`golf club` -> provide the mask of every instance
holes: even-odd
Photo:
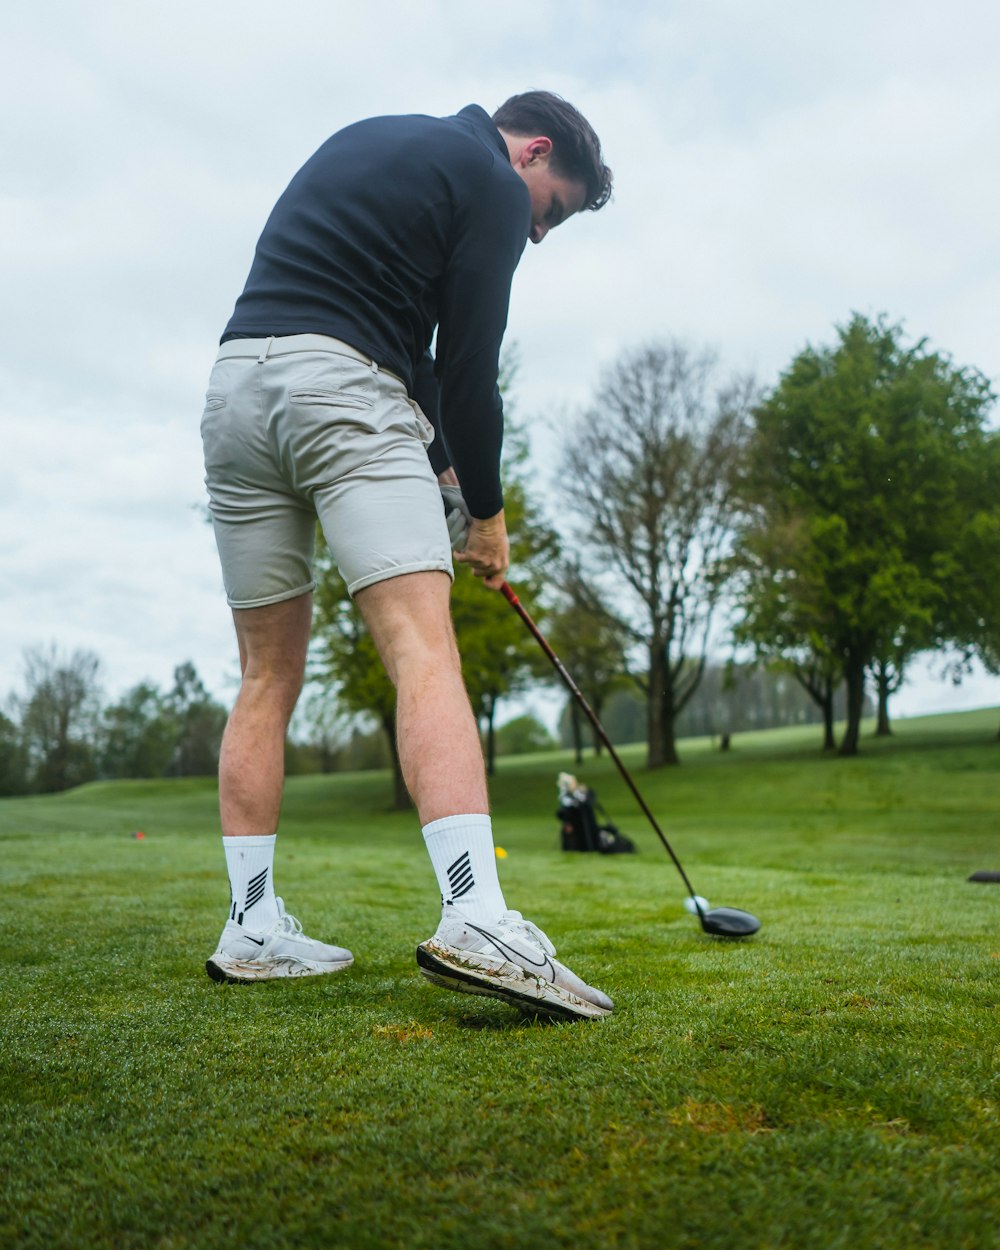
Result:
[[[709,935],[728,938],[740,938],[750,936],[759,930],[761,923],[754,915],[742,910],[724,907],[708,910],[705,900],[696,894],[679,860],[610,740],[599,719],[508,583],[504,581],[500,587],[501,592],[522,619],[595,729],[639,805],[676,867],[688,891],[688,898],[698,916],[703,931]]]

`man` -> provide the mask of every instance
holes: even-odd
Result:
[[[497,876],[479,734],[462,680],[449,612],[453,554],[441,491],[446,487],[452,520],[469,517],[464,548],[455,555],[492,589],[501,585],[509,560],[499,469],[503,419],[496,375],[512,276],[528,238],[535,244],[574,213],[606,204],[612,181],[593,130],[574,108],[550,93],[532,92],[511,98],[492,118],[475,105],[452,117],[386,117],[360,122],[332,136],[295,176],[265,224],[243,294],[223,335],[202,422],[210,506],[240,653],[243,684],[225,732],[220,761],[220,811],[231,890],[231,913],[207,969],[213,979],[244,981],[335,972],[352,964],[351,952],[307,937],[273,892],[273,854],[283,783],[283,743],[302,682],[311,621],[311,554],[316,517],[396,689],[400,763],[442,892],[442,923],[416,953],[423,974],[438,984],[570,1017],[600,1017],[612,1011],[611,1001],[556,961],[554,947],[538,928],[507,908]],[[438,436],[412,397],[424,385],[434,329],[440,401]]]

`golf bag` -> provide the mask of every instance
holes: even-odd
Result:
[[[567,774],[561,774],[559,780],[560,797],[556,815],[561,827],[561,847],[563,851],[595,852],[607,854],[635,853],[637,847],[609,820],[591,788],[579,784]]]

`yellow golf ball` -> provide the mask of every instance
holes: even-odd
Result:
[[[494,848],[497,859],[502,859],[507,858],[508,853],[506,851],[503,847],[498,846]]]

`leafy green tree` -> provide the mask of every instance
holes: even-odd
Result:
[[[30,790],[45,792],[61,791],[91,780],[96,774],[96,756],[94,745],[100,704],[99,687],[100,660],[94,652],[79,650],[62,656],[53,643],[49,648],[34,648],[25,652],[25,697],[16,701],[20,714],[21,739],[28,758]]]
[[[948,560],[942,562],[942,575],[946,588],[938,631],[942,644],[958,648],[960,658],[950,666],[953,680],[959,683],[969,669],[973,658],[978,658],[988,673],[1000,675],[1000,579],[995,572],[1000,566],[1000,431],[993,430],[987,435],[981,455],[974,459],[962,491],[967,508],[957,543]]]
[[[823,672],[836,662],[847,686],[847,725],[840,749],[845,756],[857,753],[868,669],[878,664],[887,684],[900,679],[911,656],[933,644],[947,616],[945,570],[953,566],[966,511],[958,488],[970,459],[982,453],[985,418],[993,398],[986,380],[974,370],[954,368],[946,357],[927,351],[924,341],[905,348],[900,327],[856,316],[838,331],[837,346],[806,350],[796,357],[770,396],[757,409],[746,484],[757,508],[739,544],[748,574],[741,590],[747,633],[761,642],[768,631],[780,628],[782,653],[793,662],[819,661]]]
[[[870,666],[870,673],[875,685],[877,703],[876,736],[888,736],[892,733],[889,718],[889,698],[901,688],[905,674],[905,664],[911,652],[906,643],[901,640],[874,658]]]
[[[197,673],[193,662],[187,661],[177,666],[174,671],[174,685],[165,698],[165,706],[168,716],[174,721],[176,732],[169,772],[173,776],[205,776],[217,773],[221,742],[227,719],[227,710],[211,697]]]
[[[467,568],[458,567],[452,593],[452,613],[464,676],[472,705],[484,735],[487,770],[492,775],[496,761],[495,720],[500,699],[517,694],[549,671],[536,642],[500,594],[486,590]],[[529,613],[539,622],[546,620],[546,591],[558,557],[558,540],[532,498],[527,485],[528,444],[522,428],[508,416],[504,448],[504,487],[505,517],[510,537],[511,561],[509,579]]]
[[[821,611],[822,593],[818,565],[810,560],[804,527],[798,519],[770,519],[770,524],[761,524],[759,512],[753,525],[746,528],[732,566],[738,571],[734,596],[741,610],[733,629],[734,642],[752,646],[755,662],[775,673],[789,672],[820,709],[823,726],[823,750],[835,749],[834,716],[835,691],[842,681],[842,660],[831,640],[826,635]]]
[[[964,646],[968,654],[977,656],[990,674],[1000,675],[1000,579],[995,572],[1000,566],[1000,507],[988,512],[981,512],[971,517],[961,536],[958,561],[961,571],[950,582],[951,588],[958,596],[945,631],[949,639]]]
[[[150,683],[142,682],[126,692],[119,701],[105,708],[102,715],[99,767],[102,776],[126,778],[154,778],[166,775],[174,758],[179,736],[179,725],[162,693]]]
[[[538,718],[530,714],[523,714],[503,724],[496,732],[496,748],[499,755],[529,754],[556,748],[555,740]]]
[[[395,730],[395,690],[383,666],[357,606],[350,596],[326,546],[320,537],[315,568],[316,581],[315,600],[316,639],[312,652],[311,672],[314,679],[331,685],[337,701],[349,714],[373,716],[384,732],[392,763],[393,781],[393,805],[396,810],[404,810],[411,804],[401,769]]]
[[[458,567],[452,592],[451,607],[464,679],[472,707],[483,737],[487,772],[492,775],[496,766],[496,718],[501,699],[523,692],[540,666],[537,650],[528,646],[530,639],[519,620],[499,593],[489,591],[466,569]],[[515,582],[518,593],[530,611],[537,611],[530,590]]]
[[[29,785],[29,765],[27,752],[18,725],[4,713],[0,712],[0,796],[12,796],[26,793]]]
[[[326,774],[337,771],[339,762],[355,728],[348,713],[338,703],[332,691],[321,683],[312,680],[308,685],[304,696],[299,702],[291,727],[297,741],[286,749],[286,772],[292,771],[288,768],[289,756],[299,749],[311,751],[315,754],[316,771]]]
[[[578,518],[577,537],[589,568],[600,570],[601,580],[612,588],[632,645],[642,654],[635,673],[647,701],[647,765],[678,764],[676,720],[696,690],[706,663],[712,623],[730,568],[727,560],[734,521],[736,472],[743,452],[749,409],[757,390],[750,378],[720,384],[713,353],[694,353],[675,341],[639,348],[605,373],[591,405],[567,433],[562,462],[567,509]]]
[[[840,683],[841,671],[839,661],[829,652],[817,648],[810,653],[790,661],[788,670],[820,709],[823,727],[823,751],[832,751],[836,747],[834,725],[836,692]],[[778,672],[782,672],[782,664],[779,660],[773,669]]]

